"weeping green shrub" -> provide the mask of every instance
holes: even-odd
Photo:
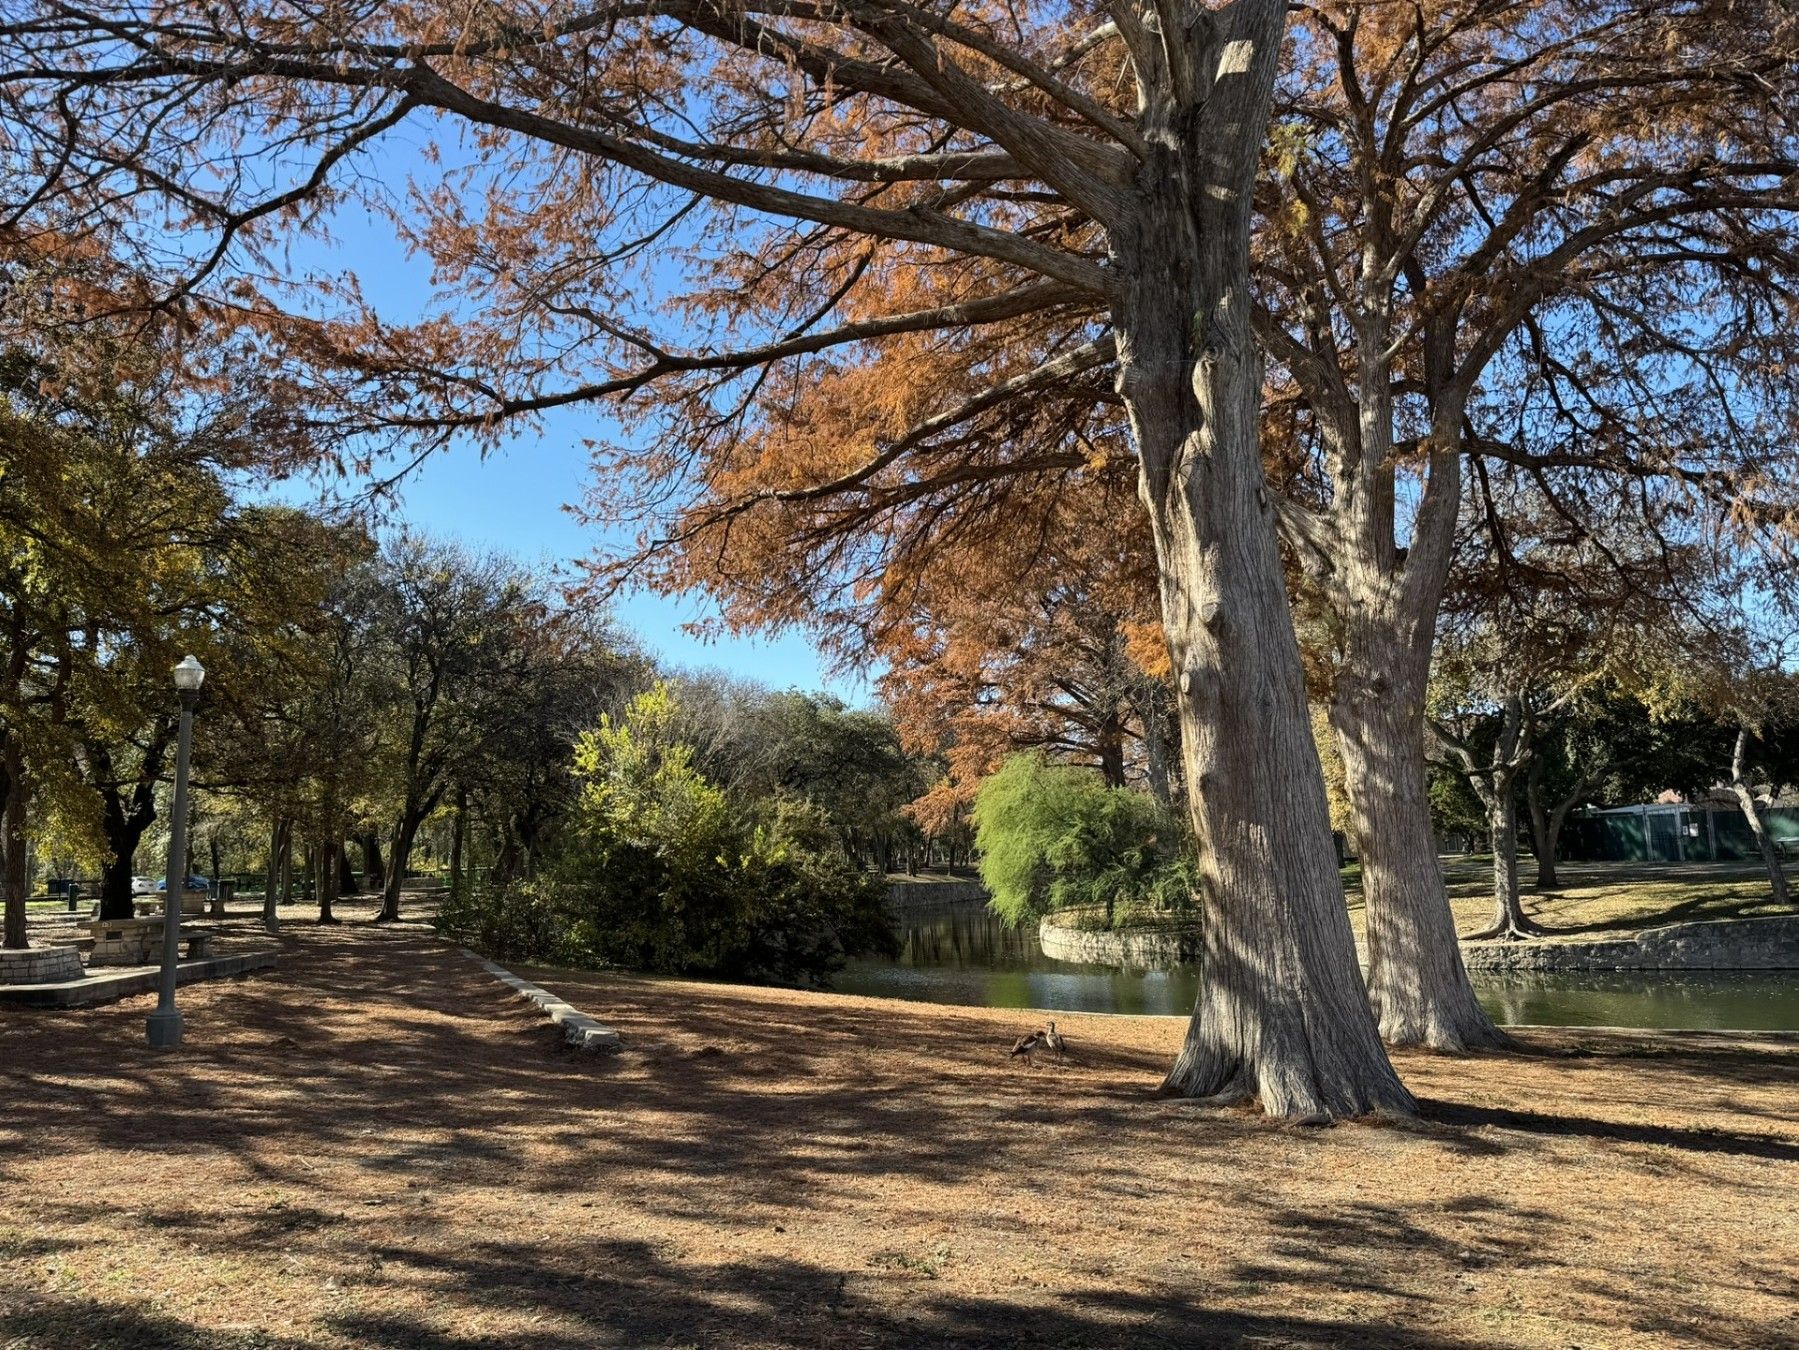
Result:
[[[1127,788],[1110,788],[1094,770],[1050,763],[1040,754],[1013,755],[981,785],[973,809],[981,876],[995,912],[1014,926],[1062,909],[1093,910],[1110,926],[1190,915],[1195,877],[1184,830],[1161,803],[1149,794]]]

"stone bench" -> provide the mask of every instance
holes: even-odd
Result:
[[[128,919],[95,919],[84,925],[93,935],[94,946],[89,958],[89,966],[132,966],[154,964],[160,962],[164,923],[161,915]],[[185,927],[180,931],[186,943],[186,958],[197,959],[209,956],[215,935],[212,929]]]
[[[188,889],[180,892],[180,909],[184,916],[205,914],[211,894],[210,890]],[[166,911],[166,893],[159,893],[133,896],[133,903],[140,917],[159,917]]]
[[[83,925],[94,937],[94,946],[89,955],[89,966],[138,966],[152,963],[160,951],[164,920],[159,916],[124,919],[94,919]]]

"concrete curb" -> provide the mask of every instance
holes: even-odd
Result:
[[[583,1013],[564,1000],[520,978],[504,968],[463,947],[462,953],[516,993],[534,1004],[564,1031],[566,1041],[579,1049],[610,1054],[620,1049],[620,1037],[618,1032]]]

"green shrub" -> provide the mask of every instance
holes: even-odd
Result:
[[[579,741],[574,768],[582,792],[573,828],[541,874],[504,895],[481,897],[457,909],[454,922],[494,943],[533,944],[512,951],[541,959],[764,982],[822,984],[850,956],[893,947],[882,882],[856,868],[826,812],[803,801],[778,797],[754,803],[732,800],[695,769],[691,748],[672,737],[676,707],[665,686],[637,698],[617,725],[607,720]]]
[[[1126,788],[1109,788],[1094,770],[1048,763],[1040,754],[1013,755],[980,788],[973,810],[982,879],[991,896],[992,909],[1013,926],[1055,910],[1092,908],[1104,912],[1108,926],[1142,917],[1190,912],[1195,878],[1184,832],[1166,809],[1149,794]]]
[[[532,960],[549,964],[572,964],[576,960],[567,943],[567,920],[556,904],[553,893],[531,882],[496,889],[480,886],[457,888],[440,907],[436,922],[439,929],[454,940],[496,958]]]

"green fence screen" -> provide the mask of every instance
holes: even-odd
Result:
[[[1663,808],[1644,811],[1599,813],[1571,817],[1564,826],[1558,851],[1563,860],[1658,862],[1748,860],[1758,856],[1748,822],[1740,811],[1723,808]],[[1799,808],[1777,807],[1766,812],[1770,834],[1777,841],[1799,846]]]

